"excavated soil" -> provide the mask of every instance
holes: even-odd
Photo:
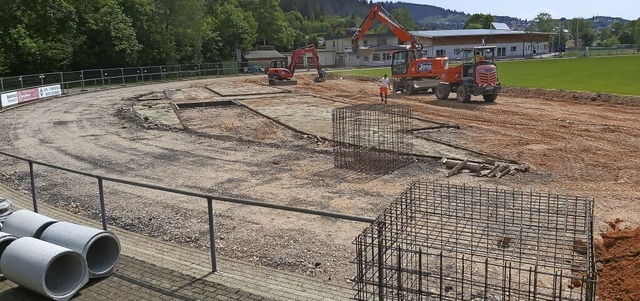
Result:
[[[640,226],[640,153],[637,149],[640,144],[640,97],[562,91],[509,88],[493,103],[486,103],[476,96],[471,103],[457,103],[453,93],[449,100],[439,101],[430,93],[414,95],[391,94],[389,104],[410,104],[415,116],[425,121],[450,127],[421,131],[427,138],[530,166],[532,171],[498,179],[480,178],[463,173],[449,178],[436,160],[420,158],[413,163],[388,175],[374,176],[333,168],[331,144],[317,137],[296,132],[240,106],[182,109],[172,118],[171,102],[235,100],[215,93],[205,87],[233,82],[232,87],[266,85],[264,75],[146,85],[59,98],[1,112],[0,149],[7,152],[85,171],[190,190],[364,216],[375,217],[414,180],[447,181],[455,184],[484,185],[585,196],[595,199],[594,222],[597,237],[604,233],[605,241],[598,254],[598,295],[601,300],[638,300],[638,236],[618,240],[607,248],[606,238],[613,230],[607,221],[621,220],[613,231],[624,232]],[[307,275],[346,287],[354,273],[352,240],[368,225],[357,223],[220,202],[215,202],[215,211],[218,254]],[[111,224],[154,237],[198,248],[208,248],[206,204],[201,200],[106,183],[107,207]],[[95,180],[78,177],[37,166],[36,175],[39,198],[78,213],[97,218],[98,206]],[[364,77],[333,77],[323,83],[313,83],[312,75],[298,74],[298,86],[288,87],[294,95],[313,95],[349,104],[378,102],[376,79]],[[0,157],[0,180],[24,191],[29,192],[29,176],[26,164]],[[136,101],[136,96],[155,95],[144,101]],[[185,129],[174,126],[177,119]]]

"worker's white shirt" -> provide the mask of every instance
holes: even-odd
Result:
[[[389,85],[389,78],[381,78],[379,81],[381,87],[388,87]]]

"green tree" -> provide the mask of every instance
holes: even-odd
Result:
[[[395,8],[391,10],[390,14],[392,15],[396,22],[403,26],[406,30],[410,31],[419,30],[419,25],[415,21],[413,14],[406,6],[402,8]]]
[[[213,62],[222,60],[219,50],[221,43],[220,34],[217,30],[216,26],[216,20],[211,16],[207,16],[205,22],[202,47],[203,51],[203,58],[204,62]]]
[[[2,65],[6,70],[13,74],[43,72],[65,69],[72,61],[74,47],[77,42],[76,35],[76,26],[77,20],[75,8],[64,0],[34,0],[30,1],[10,0],[5,0],[0,11],[0,32],[3,36],[0,40],[1,57],[4,61]]]
[[[119,0],[119,4],[122,8],[125,15],[132,20],[132,25],[135,32],[138,43],[141,45],[141,49],[138,53],[137,63],[141,65],[155,65],[171,63],[175,63],[177,59],[175,48],[174,41],[170,33],[165,30],[153,4],[148,0]]]
[[[205,2],[202,0],[153,0],[160,18],[163,22],[164,30],[169,32],[175,44],[175,50],[179,62],[186,63],[199,62],[202,58],[202,46],[205,22]]]
[[[80,0],[76,0],[76,3],[81,2],[79,10],[80,13],[79,22],[84,25],[78,29],[81,44],[74,49],[74,67],[79,69],[90,68],[97,68],[118,67],[137,64],[138,53],[142,47],[137,41],[135,32],[130,18],[126,16],[116,0],[100,0],[88,2],[84,2]]]
[[[303,16],[297,11],[290,11],[285,13],[285,19],[291,28],[295,30],[301,30],[303,25],[304,20],[305,21]]]
[[[220,46],[217,47],[221,57],[225,59],[235,58],[236,49],[240,49],[244,50],[251,49],[257,38],[257,23],[250,12],[247,12],[240,8],[234,1],[230,1],[220,7],[218,17],[212,26],[213,32],[219,32]]]
[[[568,20],[565,24],[566,28],[573,34],[577,41],[577,47],[586,47],[591,46],[594,41],[596,36],[591,24],[588,20],[581,18],[573,18],[575,19]]]
[[[533,20],[535,26],[534,30],[536,30],[540,32],[555,32],[555,29],[557,25],[556,21],[555,21],[549,13],[539,13]]]
[[[640,18],[633,22],[633,28],[632,33],[633,31],[633,37],[634,43],[636,46],[640,46]]]
[[[490,14],[474,14],[466,20],[464,25],[464,29],[490,29],[491,27],[491,23],[494,22],[494,17]]]
[[[243,0],[241,3],[244,8],[251,12],[258,25],[257,30],[257,39],[264,45],[268,43],[273,45],[290,47],[292,45],[295,33],[287,21],[284,13],[280,7],[280,0]]]

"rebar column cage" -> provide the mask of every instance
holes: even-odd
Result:
[[[356,300],[501,300],[595,300],[596,274],[593,235],[593,199],[544,193],[421,182],[415,182],[399,197],[355,240],[357,273],[354,286]]]
[[[409,163],[410,159],[407,155],[413,151],[412,135],[408,132],[411,128],[411,107],[407,105],[365,104],[360,104],[351,106],[334,109],[333,114],[334,167],[349,169],[365,173],[386,174]]]

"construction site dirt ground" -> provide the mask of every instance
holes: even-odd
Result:
[[[200,192],[375,218],[416,179],[583,196],[595,199],[594,224],[598,245],[599,263],[598,296],[603,300],[639,300],[640,267],[638,263],[639,231],[628,231],[603,245],[600,233],[634,228],[640,225],[640,121],[640,98],[589,93],[508,88],[493,104],[474,96],[471,103],[458,103],[453,93],[447,101],[438,100],[430,93],[416,95],[390,94],[388,103],[410,105],[416,118],[416,135],[429,142],[423,156],[416,156],[412,163],[387,175],[374,175],[334,168],[329,129],[332,108],[351,104],[378,103],[376,79],[360,77],[332,77],[324,83],[314,83],[312,74],[298,74],[298,86],[268,87],[265,75],[172,82],[120,88],[57,98],[2,111],[0,121],[0,151],[83,171]],[[214,205],[218,254],[315,277],[347,287],[355,273],[353,240],[368,224],[215,201]],[[107,182],[105,186],[108,222],[129,230],[196,248],[209,248],[206,201]],[[99,218],[98,190],[95,179],[68,174],[47,167],[35,166],[38,197],[76,213]],[[464,172],[447,178],[446,171],[437,160],[440,155],[475,160],[501,160],[529,165],[531,171],[498,178],[481,178]],[[28,193],[30,189],[28,164],[14,159],[0,156],[0,180]],[[221,105],[193,107],[179,104],[218,101]],[[623,242],[631,247],[615,247]]]

